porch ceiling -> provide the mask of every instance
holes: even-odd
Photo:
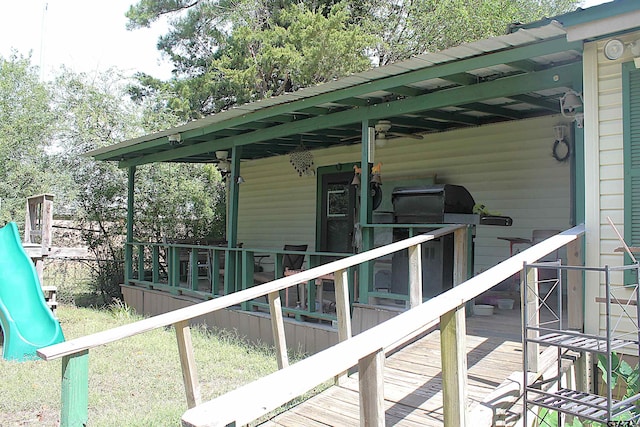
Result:
[[[579,89],[582,79],[582,42],[566,42],[566,31],[555,21],[541,27],[519,30],[510,34],[467,44],[436,53],[426,54],[398,63],[370,70],[328,83],[237,107],[178,127],[127,141],[87,153],[99,160],[119,161],[121,168],[159,161],[210,162],[215,160],[215,151],[242,145],[242,159],[254,159],[287,154],[303,143],[309,149],[360,143],[362,122],[367,120],[372,127],[380,119],[391,120],[391,132],[410,134],[425,134],[506,121],[559,113],[559,98],[572,87]],[[180,144],[169,144],[169,136],[180,134]]]

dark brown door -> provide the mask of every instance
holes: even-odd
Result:
[[[342,172],[338,173],[322,175],[322,194],[319,213],[321,218],[320,233],[320,251],[347,253],[354,253],[353,241],[354,233],[354,220],[356,216],[356,189],[351,183],[353,176],[353,172]]]

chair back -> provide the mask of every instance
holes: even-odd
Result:
[[[304,262],[304,254],[284,254],[283,259],[283,269],[297,270],[301,269]],[[308,245],[285,245],[284,248],[285,251],[297,251],[304,252],[308,249]]]

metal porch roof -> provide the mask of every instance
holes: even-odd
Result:
[[[309,149],[360,143],[361,122],[368,119],[372,125],[379,119],[391,120],[392,132],[420,134],[559,113],[559,99],[565,91],[581,83],[582,43],[566,42],[565,31],[559,23],[553,21],[539,27],[519,29],[513,33],[465,44],[439,52],[421,55],[405,61],[369,70],[324,84],[243,105],[176,127],[89,152],[97,160],[119,161],[121,168],[159,161],[208,162],[215,160],[215,151],[243,145],[242,159],[254,159],[290,153],[302,143]],[[180,134],[180,144],[169,144],[169,136]]]

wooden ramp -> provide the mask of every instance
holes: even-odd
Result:
[[[443,426],[440,344],[439,331],[435,331],[387,357],[384,372],[384,391],[386,415],[386,425],[419,426]],[[467,318],[467,337],[468,393],[469,413],[514,372],[522,371],[521,332],[520,310],[497,310],[493,316],[476,316]],[[339,386],[334,386],[266,422],[265,426],[351,426],[359,424],[358,374],[354,374]]]

